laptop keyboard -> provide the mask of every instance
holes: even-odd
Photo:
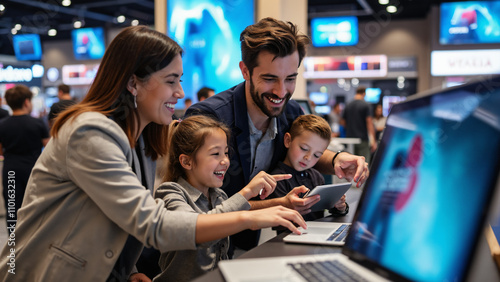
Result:
[[[343,242],[345,239],[347,234],[348,234],[350,227],[350,225],[344,224],[343,224],[326,240],[329,241],[334,241]]]
[[[311,282],[322,281],[328,282],[333,281],[369,281],[355,273],[337,260],[328,260],[326,261],[322,261],[302,263],[295,263],[287,264],[290,266],[299,274],[306,280]]]

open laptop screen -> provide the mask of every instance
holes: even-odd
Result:
[[[484,219],[495,185],[499,169],[500,141],[500,78],[496,77],[472,84],[460,86],[432,94],[421,95],[394,106],[388,118],[385,132],[371,168],[371,172],[344,250],[346,254],[372,266],[378,265],[407,279],[418,281],[460,281],[464,279],[479,235],[483,228]]]

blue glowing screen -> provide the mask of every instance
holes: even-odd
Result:
[[[242,75],[239,66],[241,55],[239,38],[242,31],[249,25],[254,24],[254,1],[242,0],[169,0],[167,3],[168,35],[179,43],[184,50],[183,59],[183,68],[184,72],[182,85],[186,96],[178,104],[178,108],[184,108],[184,99],[189,98],[196,102],[196,92],[203,87],[209,87],[215,89],[215,93],[223,91],[243,81]]]
[[[465,2],[449,2],[441,3],[440,10],[440,43],[444,45],[449,44],[468,44],[491,43],[500,43],[500,1],[467,1]]]

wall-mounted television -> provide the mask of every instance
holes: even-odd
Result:
[[[366,88],[365,92],[366,94],[364,98],[365,101],[374,104],[379,103],[382,90],[379,88]]]
[[[42,50],[40,38],[39,34],[21,34],[13,36],[13,45],[16,58],[20,61],[29,60],[33,61],[37,61],[41,60],[42,54]]]
[[[249,25],[254,24],[254,11],[255,5],[253,0],[238,1],[230,0],[168,0],[167,5],[168,35],[180,44],[184,50],[183,61],[184,72],[182,85],[186,96],[176,104],[180,108],[184,108],[184,99],[194,97],[199,89],[206,86],[215,89],[215,94],[223,91],[243,81],[243,77],[239,68],[239,63],[241,56],[239,36],[241,32]]]
[[[329,99],[329,94],[324,92],[311,92],[309,95],[309,99],[316,105],[323,105],[328,103]]]
[[[313,47],[351,46],[356,45],[359,37],[358,30],[358,19],[354,16],[347,16],[345,17],[337,17],[315,18],[311,19],[311,36]]]
[[[443,2],[440,6],[440,37],[439,41],[441,45],[454,44],[473,44],[500,43],[500,1],[477,1],[455,2]]]
[[[81,60],[100,59],[104,55],[105,49],[105,42],[104,29],[101,27],[93,27],[91,28],[86,28],[76,29],[72,30],[72,37],[73,49],[74,55],[77,60]]]

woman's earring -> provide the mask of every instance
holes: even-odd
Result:
[[[134,105],[136,109],[137,107],[136,95],[133,95],[134,99]]]

